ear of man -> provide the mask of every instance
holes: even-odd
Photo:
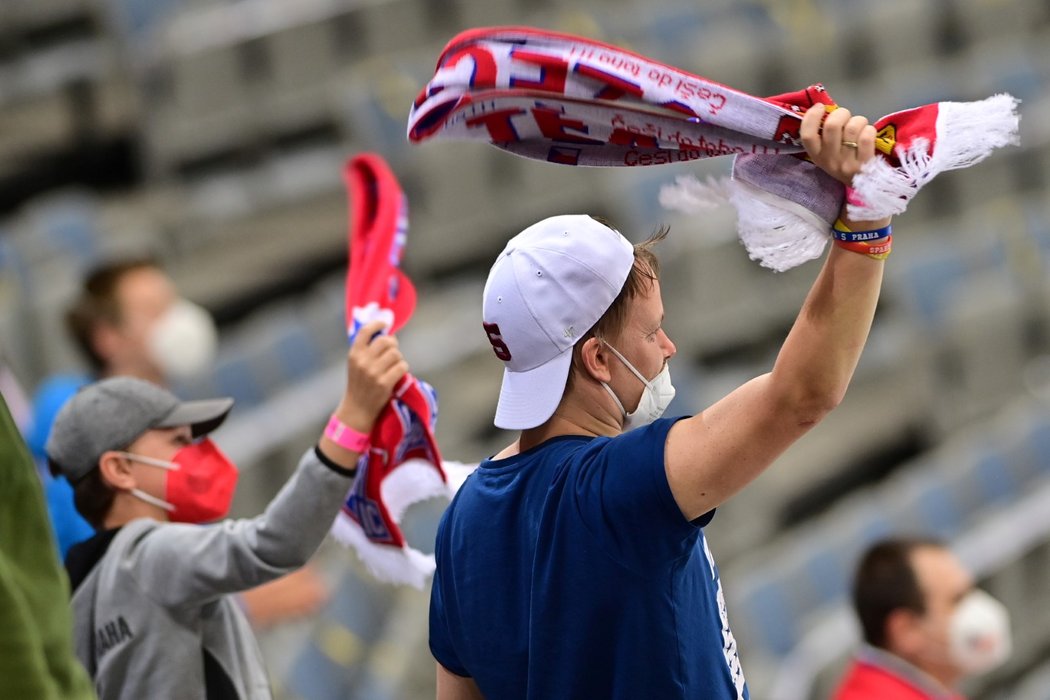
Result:
[[[920,616],[914,611],[904,608],[898,608],[887,616],[885,624],[885,638],[887,650],[903,657],[911,657],[921,650],[929,642],[922,633]]]
[[[91,333],[91,344],[97,357],[101,359],[104,364],[110,363],[124,342],[119,329],[115,324],[104,321],[99,321]]]
[[[596,337],[592,336],[581,344],[578,355],[579,361],[574,363],[574,369],[589,377],[596,382],[610,382],[612,377],[610,366],[611,354],[608,350],[605,343]]]

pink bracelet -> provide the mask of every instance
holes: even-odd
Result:
[[[856,206],[866,206],[866,202],[862,199],[852,187],[848,186],[845,189],[845,199],[848,204]]]
[[[330,419],[324,431],[324,436],[345,449],[358,454],[364,454],[368,450],[370,443],[370,436],[360,432],[344,424],[334,413]]]

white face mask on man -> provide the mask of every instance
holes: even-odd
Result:
[[[949,622],[949,651],[952,662],[966,675],[979,675],[987,673],[1004,663],[1010,655],[1012,647],[1010,633],[1009,613],[1003,604],[982,590],[974,589],[960,601]]]
[[[946,634],[927,627],[930,640],[922,655],[925,661],[941,665],[949,665],[965,676],[970,677],[982,675],[992,671],[1006,661],[1012,650],[1009,615],[1004,605],[981,589],[973,589],[960,600],[947,622]]]
[[[210,367],[214,361],[218,341],[215,323],[210,314],[203,308],[185,299],[178,299],[158,320],[150,332],[148,343],[150,355],[160,371],[169,379],[181,379],[190,378],[201,373]]]
[[[623,417],[623,431],[650,424],[661,417],[675,396],[675,390],[671,382],[668,364],[665,362],[660,372],[651,380],[646,379],[624,356],[609,343],[601,340],[617,357],[644,385],[643,392],[635,411],[628,413],[623,404],[606,382],[600,382],[611,396],[619,408]]]

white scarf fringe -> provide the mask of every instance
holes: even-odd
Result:
[[[409,585],[420,590],[424,588],[427,580],[436,568],[433,555],[427,555],[407,545],[400,548],[375,543],[368,539],[360,525],[344,512],[340,512],[333,524],[331,532],[337,541],[356,552],[361,562],[373,577],[382,582],[400,585]]]
[[[974,102],[939,102],[936,124],[936,142],[931,155],[929,140],[916,138],[907,150],[899,145],[895,152],[902,165],[895,168],[881,158],[869,160],[854,179],[853,188],[861,204],[848,204],[848,214],[851,219],[859,221],[876,220],[902,213],[920,188],[941,172],[972,166],[985,158],[995,149],[1019,142],[1018,130],[1019,118],[1017,111],[1019,100],[1009,94],[1001,93],[983,100]]]
[[[665,208],[688,214],[696,214],[724,204],[731,204],[737,212],[737,232],[751,259],[772,270],[782,272],[819,257],[822,253],[829,238],[828,224],[806,208],[743,182],[726,177],[720,178],[708,177],[706,182],[700,182],[694,175],[677,176],[675,183],[662,186],[659,197],[660,202]]]
[[[421,590],[435,570],[435,558],[407,545],[400,548],[373,542],[367,537],[359,524],[345,512],[341,511],[334,522],[331,531],[337,541],[356,552],[363,565],[378,581],[401,585],[409,585]],[[443,461],[442,465],[449,483],[442,480],[434,466],[424,460],[414,459],[401,464],[385,478],[380,488],[382,498],[393,520],[399,524],[409,506],[436,497],[451,498],[477,465]]]
[[[984,159],[995,149],[1018,142],[1019,100],[1008,94],[999,94],[978,102],[939,102],[936,128],[937,142],[932,155],[928,139],[915,138],[909,148],[898,147],[896,155],[902,164],[895,168],[882,158],[871,158],[854,179],[854,190],[864,205],[848,204],[848,216],[855,221],[876,220],[902,213],[920,188],[941,172],[970,166]],[[826,245],[829,225],[804,207],[738,180],[708,177],[704,183],[689,174],[661,188],[659,201],[667,209],[693,215],[726,203],[732,204],[738,213],[738,235],[752,259],[775,271],[785,271],[820,256]]]

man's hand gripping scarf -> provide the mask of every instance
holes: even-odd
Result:
[[[752,258],[775,270],[785,270],[821,255],[845,196],[845,187],[806,160],[798,132],[805,109],[819,102],[834,110],[835,104],[822,85],[768,98],[757,97],[614,46],[574,36],[522,27],[502,27],[469,30],[452,39],[439,58],[435,75],[413,104],[407,134],[413,143],[432,138],[481,139],[520,156],[567,165],[630,167],[682,162],[725,155],[735,156],[732,179],[723,186],[705,186],[690,177],[660,195],[665,206],[689,210],[711,206],[713,198],[728,198],[738,211],[738,233]],[[974,165],[1000,146],[1018,142],[1017,99],[1001,93],[976,103],[941,102],[891,114],[877,120],[877,154],[854,179],[848,214],[855,220],[873,220],[903,212],[918,190],[939,172]]]

